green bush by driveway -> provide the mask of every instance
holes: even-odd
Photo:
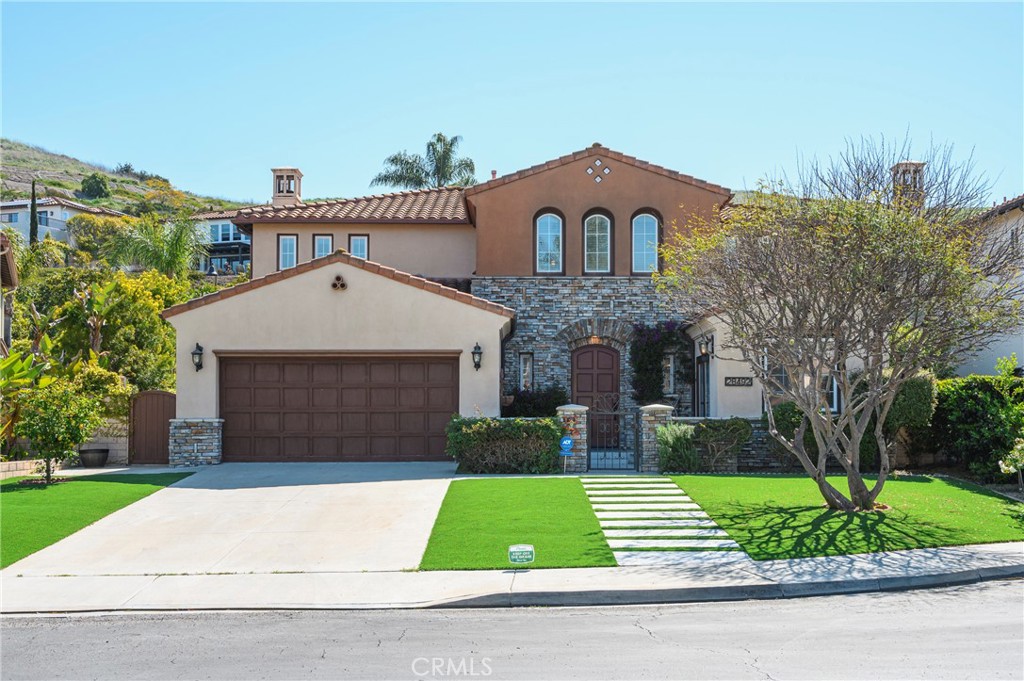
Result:
[[[420,568],[426,570],[463,569],[500,569],[513,567],[508,561],[507,553],[509,545],[522,543],[535,545],[536,561],[524,568],[616,566],[616,562],[609,548],[579,480],[575,478],[515,478],[500,479],[457,480],[451,483],[435,524]]]
[[[458,464],[458,471],[464,473],[480,473],[484,474],[553,473],[560,470],[559,443],[563,429],[557,418],[514,418],[464,417],[456,414],[446,427],[446,451]]]
[[[921,476],[889,478],[878,502],[891,506],[891,510],[851,514],[831,511],[824,507],[815,483],[806,476],[683,475],[672,477],[753,559],[760,560],[838,555],[1009,541],[1024,541],[1024,504],[1007,499],[976,485],[960,481]],[[828,478],[839,489],[845,489],[845,477]]]
[[[11,478],[0,483],[0,568],[7,566],[70,535],[112,513],[190,475],[189,473],[98,475],[77,478],[48,486],[18,485],[19,478]]]

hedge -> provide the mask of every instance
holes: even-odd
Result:
[[[689,473],[699,471],[701,463],[700,456],[694,437],[695,426],[679,423],[671,423],[657,428],[656,435],[659,457],[659,471],[665,473]]]
[[[455,415],[446,427],[447,452],[458,464],[458,471],[462,473],[491,474],[539,474],[560,472],[559,442],[563,434],[562,424],[555,418],[541,418],[535,419],[513,418],[504,419],[485,417],[468,418]]]
[[[513,393],[513,400],[510,405],[502,408],[502,417],[548,417],[555,416],[557,407],[569,404],[570,400],[568,393],[564,388],[558,385],[554,385],[549,387],[530,391],[516,389]]]
[[[971,472],[988,482],[1002,477],[997,462],[1012,450],[1015,438],[1024,436],[1024,379],[1007,376],[970,375],[966,377],[941,380],[937,387],[937,403],[931,431],[932,446],[950,461],[966,465]]]

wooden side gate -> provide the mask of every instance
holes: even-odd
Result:
[[[129,440],[129,448],[130,464],[167,464],[169,453],[169,420],[175,418],[176,400],[175,394],[163,391],[143,391],[134,396],[131,405]]]

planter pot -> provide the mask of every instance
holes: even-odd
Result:
[[[79,457],[82,467],[87,468],[101,468],[105,466],[108,458],[109,449],[91,448],[89,449],[83,449],[79,450]]]

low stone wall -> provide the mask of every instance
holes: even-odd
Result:
[[[15,477],[33,475],[39,463],[39,460],[29,459],[24,460],[0,462],[0,480]],[[58,463],[57,469],[61,468]]]
[[[221,463],[223,419],[171,419],[169,439],[169,465],[173,467],[208,465]]]

